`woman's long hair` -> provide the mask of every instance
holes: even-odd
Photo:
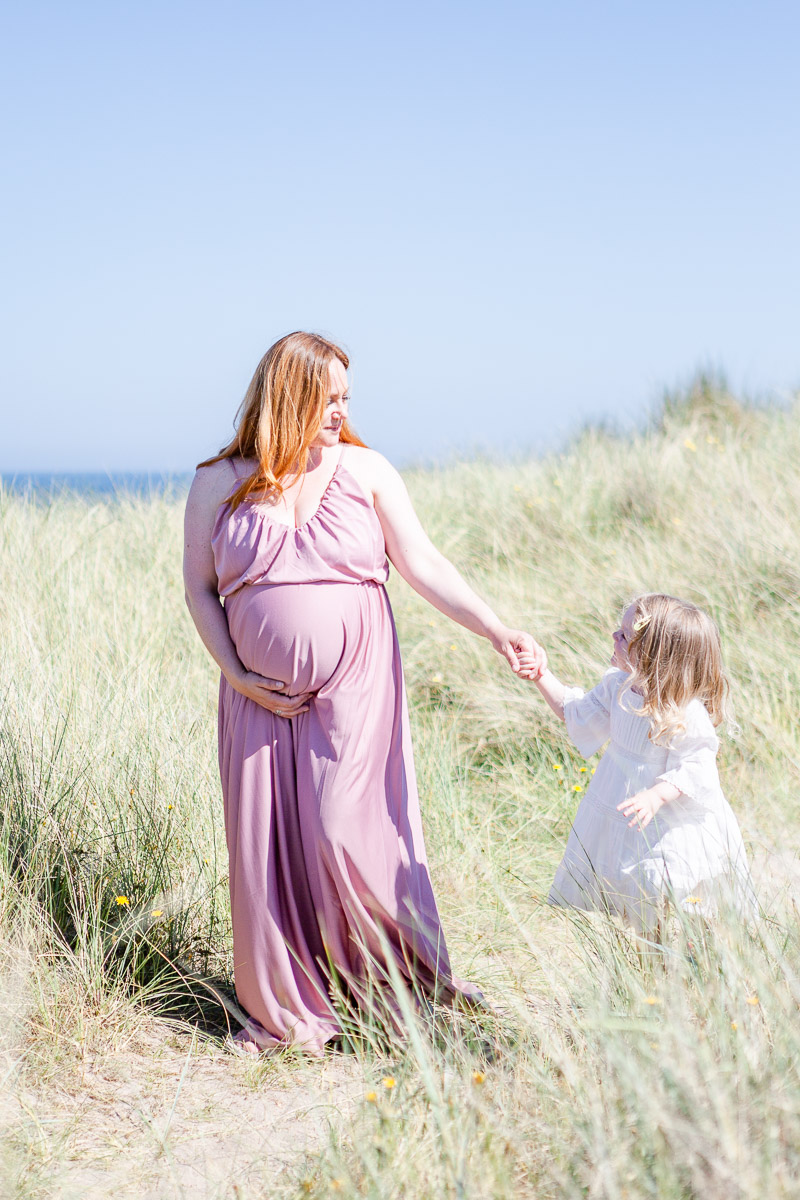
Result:
[[[652,741],[667,744],[677,735],[685,731],[685,709],[692,699],[702,700],[715,726],[730,718],[728,699],[729,684],[723,667],[719,631],[711,617],[691,602],[664,594],[650,593],[634,599],[633,636],[626,650],[631,670],[626,689],[634,689],[643,697],[641,712],[650,718]]]
[[[336,358],[347,370],[350,359],[341,347],[317,334],[298,331],[286,335],[270,347],[258,365],[236,417],[236,432],[233,440],[216,455],[197,465],[203,467],[231,457],[255,458],[259,466],[230,496],[230,512],[252,495],[281,495],[287,474],[300,475],[306,470],[310,446],[321,426],[330,387],[330,365]],[[340,441],[361,446],[365,445],[345,420],[340,429]]]

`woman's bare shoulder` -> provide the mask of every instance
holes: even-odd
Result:
[[[385,457],[377,451],[369,447],[345,443],[342,447],[342,454],[343,460],[348,462],[369,463],[380,461],[386,462]]]
[[[236,480],[236,476],[230,459],[222,459],[197,469],[189,491],[187,502],[187,511],[214,512],[232,490]]]
[[[396,475],[395,469],[381,453],[368,447],[363,447],[347,444],[343,450],[342,462],[362,484],[374,492],[387,475]]]

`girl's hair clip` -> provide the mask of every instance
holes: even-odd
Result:
[[[638,633],[647,628],[651,620],[651,615],[642,615],[634,622],[632,627],[634,632]]]

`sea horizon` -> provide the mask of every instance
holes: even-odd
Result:
[[[132,495],[139,497],[187,490],[193,477],[193,471],[153,471],[0,471],[0,490],[17,495],[29,495],[38,498],[51,498],[67,492],[84,496],[93,495],[104,498],[121,498]]]

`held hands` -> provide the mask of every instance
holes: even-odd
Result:
[[[503,629],[493,641],[494,648],[505,657],[513,672],[523,678],[536,680],[547,667],[547,658],[544,650],[527,632],[509,629]]]
[[[294,696],[283,695],[286,684],[282,681],[266,678],[254,672],[245,672],[234,680],[229,680],[234,689],[276,715],[289,719],[308,711],[308,701],[313,693],[305,693]]]
[[[548,663],[546,651],[534,641],[535,653],[523,648],[517,653],[518,663],[518,674],[520,678],[535,682],[539,679],[547,669]],[[530,635],[522,635],[528,637]]]
[[[546,652],[540,647],[542,659],[538,659],[533,655],[523,653],[518,655],[519,665],[519,669],[517,673],[520,678],[530,681],[535,682],[540,678],[547,669],[548,664]]]

